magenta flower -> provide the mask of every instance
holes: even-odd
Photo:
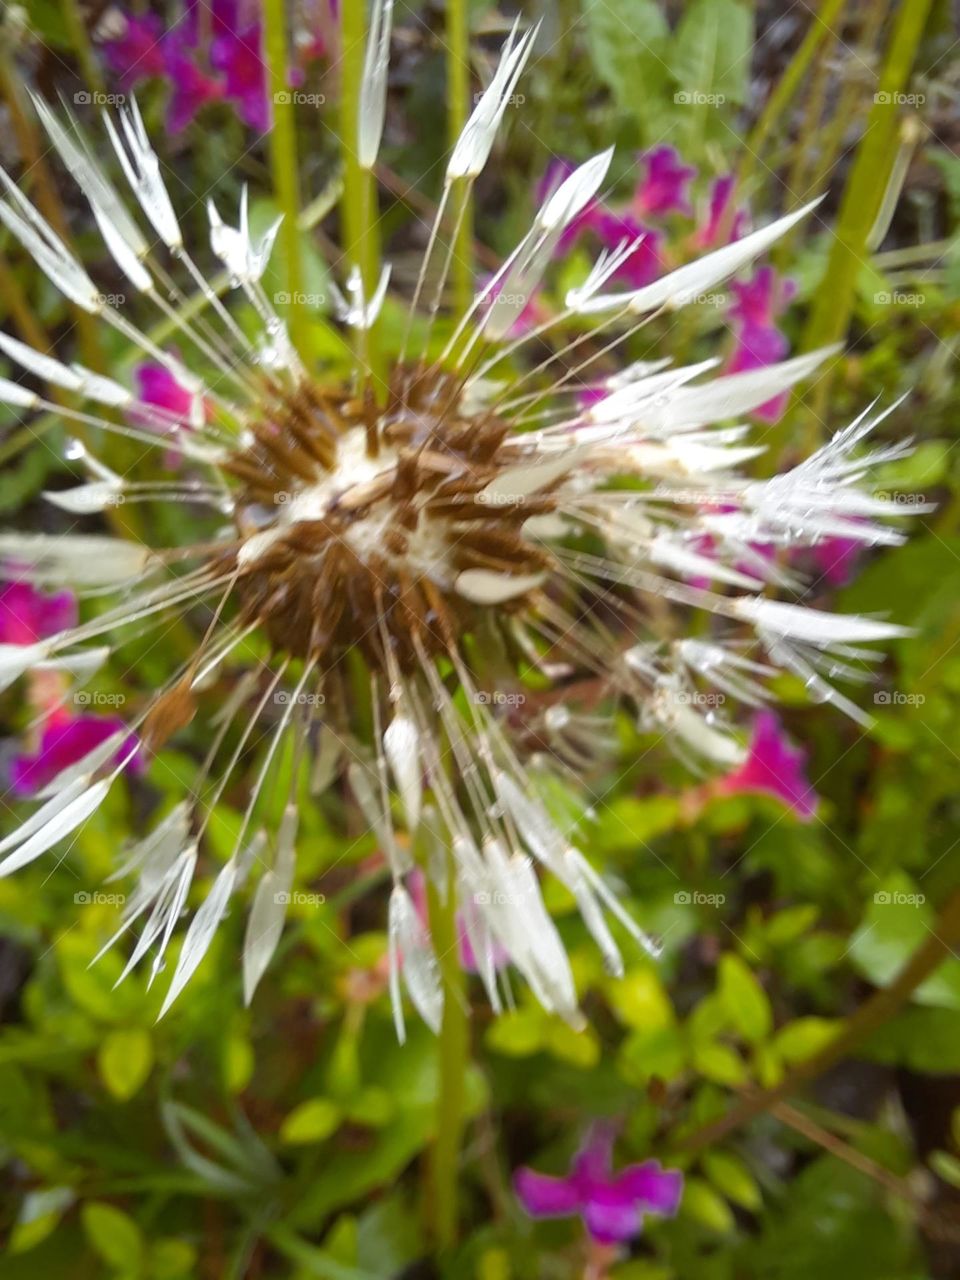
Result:
[[[154,14],[138,15],[121,13],[118,20],[121,25],[121,34],[103,42],[104,58],[108,66],[119,78],[120,87],[126,91],[132,89],[143,80],[164,75],[166,67],[162,43],[163,27],[160,18]]]
[[[641,1232],[645,1213],[668,1218],[675,1215],[682,1195],[683,1175],[679,1170],[666,1170],[655,1160],[629,1166],[616,1175],[612,1175],[613,1134],[607,1129],[597,1129],[573,1160],[569,1173],[564,1177],[552,1177],[522,1166],[514,1175],[515,1190],[527,1213],[534,1218],[566,1217],[579,1214],[591,1236],[600,1243],[613,1244],[628,1241]]]
[[[732,202],[736,187],[736,179],[733,173],[716,178],[711,187],[707,218],[695,237],[696,245],[701,248],[713,248],[739,239],[748,228],[749,214],[745,208],[735,209]]]
[[[456,925],[460,965],[465,972],[475,974],[480,972],[481,968],[469,934],[463,912],[457,912]],[[423,872],[416,867],[409,877],[408,886],[415,909],[423,924],[429,927],[429,919],[426,882]],[[508,964],[509,958],[502,945],[493,938],[491,945],[491,954],[494,969],[500,970]]]
[[[842,587],[851,581],[854,575],[857,559],[863,548],[863,543],[853,538],[841,536],[831,536],[824,539],[807,550],[806,555],[812,562],[819,577],[832,587]]]
[[[192,402],[191,392],[178,383],[171,372],[163,365],[153,362],[143,362],[136,367],[134,374],[139,400],[144,404],[156,407],[169,416],[173,425],[189,425]]]
[[[25,645],[74,627],[77,623],[77,610],[75,597],[68,590],[52,594],[43,594],[26,582],[10,581],[0,585],[0,643]]]
[[[210,45],[210,66],[224,74],[224,96],[235,104],[239,118],[251,128],[261,133],[268,132],[273,118],[268,94],[266,66],[262,56],[262,30],[260,22],[256,22],[241,29],[232,29],[217,36]]]
[[[633,211],[640,217],[647,215],[660,216],[672,212],[691,214],[692,210],[686,189],[697,174],[697,168],[681,164],[678,152],[672,146],[664,145],[647,152],[643,158],[646,169],[645,176],[636,187],[632,202]]]
[[[777,717],[772,711],[764,710],[755,715],[749,753],[744,763],[721,779],[717,785],[720,792],[728,794],[759,793],[773,796],[794,812],[801,821],[811,821],[819,800],[804,772],[806,753],[790,745]]]
[[[48,784],[58,773],[76,763],[102,743],[125,727],[123,719],[115,716],[103,717],[92,715],[70,716],[63,712],[49,720],[42,733],[38,749],[34,754],[22,753],[13,758],[10,774],[12,792],[21,798],[31,796]],[[128,768],[139,771],[143,768],[136,737],[131,733],[119,747],[115,759],[116,764],[126,759]]]
[[[165,73],[173,88],[167,110],[167,126],[171,133],[178,133],[188,126],[204,106],[223,97],[224,93],[222,84],[197,66],[191,56],[190,47],[185,41],[178,28],[167,36],[164,45]]]
[[[776,319],[795,294],[796,288],[794,281],[780,278],[772,266],[759,267],[750,281],[733,283],[731,287],[737,299],[729,312],[736,334],[735,347],[726,371],[733,373],[764,367],[782,360],[789,352],[789,342],[777,326]],[[775,423],[785,410],[790,395],[785,392],[753,410],[755,416],[766,422]]]
[[[651,282],[663,273],[665,265],[662,255],[662,233],[646,226],[630,214],[621,214],[606,210],[597,210],[591,220],[591,225],[605,247],[614,251],[624,240],[633,240],[640,236],[644,237],[615,274],[632,287],[639,288]]]

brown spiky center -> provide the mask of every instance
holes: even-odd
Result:
[[[331,668],[350,650],[358,647],[375,670],[387,666],[386,646],[403,669],[423,655],[449,650],[476,621],[478,608],[457,591],[457,577],[469,569],[522,578],[548,568],[549,556],[524,535],[523,524],[531,517],[555,509],[549,492],[490,502],[484,492],[497,477],[520,460],[516,443],[508,442],[508,423],[491,411],[468,409],[458,379],[440,369],[418,367],[395,370],[386,405],[378,405],[371,394],[358,398],[343,390],[325,392],[307,383],[291,395],[274,388],[263,420],[252,428],[253,442],[225,465],[241,486],[235,507],[239,540],[231,553],[244,617],[260,623],[276,648]],[[499,608],[515,609],[527,596],[520,591]]]

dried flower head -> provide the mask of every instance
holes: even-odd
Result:
[[[191,545],[159,547],[100,535],[7,534],[0,539],[0,559],[37,586],[65,586],[115,602],[76,626],[0,649],[0,688],[37,666],[88,679],[116,644],[179,611],[209,609],[194,653],[122,728],[44,786],[40,808],[0,844],[0,876],[26,865],[72,834],[99,805],[129,758],[128,729],[154,753],[197,718],[209,727],[206,755],[185,799],[129,850],[122,872],[140,876],[117,936],[137,925],[128,968],[153,951],[155,976],[187,902],[213,809],[239,765],[255,758],[254,782],[233,851],[188,926],[163,1008],[184,988],[241,884],[256,879],[243,953],[245,996],[250,999],[279,939],[296,865],[298,810],[293,789],[278,831],[258,831],[259,802],[287,748],[320,790],[342,776],[389,862],[391,991],[402,1035],[401,979],[420,1014],[436,1028],[444,997],[429,931],[408,890],[415,859],[444,895],[454,894],[480,977],[499,1008],[501,959],[508,956],[546,1007],[577,1023],[575,984],[562,942],[541,897],[537,867],[568,886],[612,973],[622,968],[611,915],[645,948],[656,949],[620,904],[616,892],[550,816],[529,780],[532,754],[575,782],[608,741],[600,705],[627,704],[645,730],[662,731],[685,758],[730,770],[745,760],[744,733],[723,712],[737,700],[756,708],[777,670],[798,675],[812,694],[864,719],[830,681],[857,675],[866,643],[901,634],[901,628],[872,618],[831,615],[769,596],[768,587],[796,596],[802,585],[779,555],[756,553],[844,537],[866,545],[901,541],[882,520],[897,509],[858,486],[870,465],[902,455],[903,445],[856,453],[877,419],[868,412],[790,472],[759,481],[735,470],[758,453],[739,419],[812,373],[826,352],[714,379],[715,360],[677,369],[667,359],[626,366],[612,379],[593,376],[598,336],[607,352],[655,315],[675,311],[749,264],[810,209],[801,209],[635,291],[604,291],[633,244],[604,253],[558,317],[514,339],[514,326],[563,238],[606,181],[609,151],[575,168],[544,200],[531,228],[458,322],[439,359],[403,352],[381,394],[362,363],[363,335],[377,319],[389,275],[368,298],[356,273],[337,297],[341,322],[358,332],[356,376],[341,386],[302,363],[261,284],[278,226],[253,236],[244,197],[235,226],[209,204],[210,246],[260,333],[252,340],[191,257],[136,105],[103,123],[141,217],[120,196],[106,161],[75,123],[36,103],[53,145],[86,197],[108,250],[131,287],[170,322],[183,356],[161,350],[99,290],[82,264],[5,174],[0,219],[68,298],[134,343],[168,389],[151,396],[0,335],[0,346],[15,366],[112,414],[56,407],[21,382],[0,379],[0,401],[27,411],[41,409],[140,442],[155,460],[149,480],[128,480],[77,446],[89,480],[49,498],[65,512],[89,515],[118,502],[184,502],[209,508]],[[515,29],[449,160],[445,192],[410,310],[439,287],[429,271],[450,258],[440,220],[487,163],[499,124],[537,35]],[[360,118],[364,165],[372,165],[382,126],[391,4],[379,3]],[[511,359],[553,324],[574,325],[572,343],[520,375]],[[213,678],[249,653],[259,636],[258,658],[214,707]],[[178,278],[198,286],[207,305],[200,319],[184,308]],[[520,706],[521,666],[552,691]],[[171,446],[183,465],[163,470]],[[255,755],[257,725],[267,740]]]

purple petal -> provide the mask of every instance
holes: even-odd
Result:
[[[270,127],[272,115],[267,89],[266,65],[262,56],[262,27],[257,23],[243,30],[230,30],[218,36],[211,44],[210,55],[211,66],[225,75],[225,96],[236,104],[240,118],[250,127],[259,132],[266,132]]]
[[[151,14],[144,15],[122,14],[119,21],[123,24],[121,34],[103,42],[102,51],[107,65],[119,78],[120,86],[124,89],[131,89],[145,79],[164,75],[165,66],[162,48],[163,26],[158,16]]]
[[[779,799],[803,821],[810,821],[816,811],[817,797],[804,772],[805,752],[791,747],[775,714],[770,711],[762,711],[755,716],[753,734],[748,756],[744,763],[720,780],[720,789],[729,794],[756,792],[771,795]]]
[[[642,1214],[633,1197],[616,1183],[610,1183],[593,1189],[583,1211],[584,1222],[592,1237],[600,1243],[611,1244],[628,1241],[639,1233],[642,1227]]]
[[[167,111],[167,126],[171,133],[178,133],[191,123],[196,115],[208,102],[220,99],[223,95],[223,86],[196,66],[193,62],[183,23],[164,39],[164,61],[167,75],[173,85],[173,89]]]
[[[671,212],[692,213],[686,189],[697,173],[696,167],[683,165],[676,149],[670,146],[661,146],[650,151],[645,155],[646,175],[634,192],[633,205],[639,215],[661,215]]]
[[[73,718],[55,720],[44,729],[39,748],[33,756],[25,753],[15,757],[11,769],[11,782],[14,793],[20,796],[30,796],[50,782],[60,772],[79,760],[125,726],[124,721],[117,716],[103,717],[84,715]],[[136,745],[136,738],[131,734],[120,748],[116,756],[117,761],[129,756]],[[138,752],[128,764],[135,772],[144,766]]]
[[[527,1167],[521,1167],[514,1175],[514,1187],[517,1195],[527,1213],[533,1218],[569,1216],[582,1210],[582,1202],[580,1190],[574,1178],[560,1178],[541,1174]]]
[[[646,1212],[671,1217],[676,1214],[683,1191],[683,1175],[680,1170],[663,1168],[657,1160],[652,1160],[626,1168],[614,1181],[623,1194],[628,1195]]]
[[[698,232],[695,239],[698,246],[702,248],[711,248],[738,240],[748,230],[749,216],[746,209],[733,210],[732,203],[737,181],[732,173],[716,179],[712,185],[707,220]]]
[[[13,580],[0,586],[0,643],[13,644],[29,644],[75,626],[77,621],[76,598],[68,591],[45,595],[27,583]]]

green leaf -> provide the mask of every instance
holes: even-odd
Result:
[[[669,1082],[678,1078],[686,1068],[688,1057],[685,1040],[678,1028],[672,1027],[649,1032],[641,1028],[627,1036],[621,1047],[618,1059],[618,1068],[623,1078],[629,1083],[644,1086],[654,1077]]]
[[[180,1239],[169,1238],[158,1240],[151,1245],[148,1266],[148,1273],[152,1280],[189,1280],[196,1272],[197,1250],[189,1243]]]
[[[318,1097],[305,1101],[288,1114],[280,1127],[280,1138],[288,1144],[306,1144],[319,1143],[331,1135],[340,1126],[342,1113],[340,1107],[329,1099]]]
[[[153,1063],[153,1048],[150,1032],[137,1028],[115,1030],[108,1033],[101,1044],[97,1057],[99,1074],[109,1092],[116,1100],[125,1101],[135,1095],[148,1077]]]
[[[555,1057],[576,1067],[586,1070],[596,1065],[600,1056],[600,1044],[595,1032],[588,1026],[578,1030],[571,1027],[559,1017],[552,1017],[546,1022],[544,1047]]]
[[[743,959],[735,953],[729,952],[720,957],[718,993],[729,1018],[734,1027],[749,1041],[757,1042],[769,1035],[772,1027],[772,1012],[769,1000],[758,979]]]
[[[717,1041],[694,1041],[691,1050],[691,1062],[695,1070],[705,1078],[719,1084],[738,1086],[748,1083],[749,1077],[746,1065],[737,1053],[729,1046]]]
[[[746,1164],[741,1158],[729,1152],[721,1151],[712,1151],[705,1154],[702,1161],[704,1171],[710,1182],[732,1202],[751,1212],[757,1212],[762,1206],[762,1197],[756,1180]]]
[[[874,894],[850,948],[850,955],[855,968],[877,986],[886,986],[895,978],[911,956],[929,937],[935,923],[935,911],[906,873],[898,872],[881,882]],[[915,1002],[956,1010],[960,1009],[960,960],[950,956],[914,993]]]
[[[488,1047],[494,1051],[512,1057],[527,1057],[541,1050],[545,1041],[545,1016],[540,1009],[530,1006],[509,1011],[496,1018],[487,1030],[485,1041]]]
[[[716,1192],[707,1182],[695,1177],[688,1177],[685,1181],[683,1195],[679,1211],[681,1217],[695,1222],[718,1234],[727,1235],[735,1230],[735,1218],[725,1199]]]
[[[605,0],[585,0],[584,17],[589,48],[597,74],[610,90],[617,105],[632,114],[645,139],[651,142],[657,135],[657,120],[662,120],[672,89],[665,60],[670,31],[658,0],[620,0],[614,5]]]
[[[834,1038],[840,1029],[841,1024],[836,1021],[811,1016],[797,1019],[786,1025],[777,1032],[773,1042],[775,1048],[782,1058],[789,1063],[798,1063],[810,1058]]]
[[[608,982],[606,990],[607,999],[621,1024],[628,1028],[642,1029],[652,1032],[674,1025],[675,1019],[671,1002],[655,969],[651,965],[629,971],[622,979],[612,979]]]
[[[135,1221],[122,1211],[111,1204],[93,1201],[85,1204],[81,1211],[81,1221],[90,1244],[103,1260],[116,1270],[128,1273],[138,1273],[143,1259],[144,1243],[140,1230]]]
[[[7,1249],[11,1255],[26,1252],[39,1244],[51,1234],[58,1225],[64,1213],[72,1204],[75,1198],[74,1193],[69,1187],[50,1187],[26,1193],[16,1222],[10,1234]]]

